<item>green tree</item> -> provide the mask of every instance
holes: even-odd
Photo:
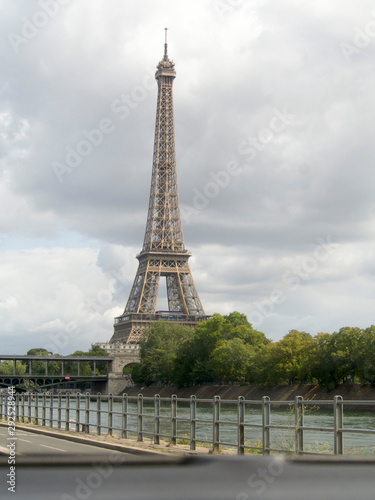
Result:
[[[28,351],[27,352],[26,354],[30,356],[45,356],[52,355],[53,353],[43,348],[33,348]]]
[[[332,360],[331,356],[332,350],[332,334],[322,332],[313,337],[313,345],[310,352],[310,356],[309,360],[310,364],[310,381],[316,381],[319,385],[323,385],[328,390],[334,387],[335,383],[332,378],[333,374]]]
[[[13,373],[13,361],[11,360],[2,360],[0,363],[0,374],[5,375],[12,375]],[[16,375],[21,375],[26,374],[26,364],[22,361],[17,359],[16,364]]]
[[[144,335],[140,343],[140,365],[135,365],[131,370],[132,377],[135,382],[141,382],[149,385],[157,383],[169,383],[174,381],[174,371],[177,352],[181,345],[189,341],[194,336],[194,331],[190,328],[181,324],[158,321],[145,330]]]
[[[104,349],[97,345],[93,345],[87,353],[88,356],[93,356],[104,357],[108,356],[108,352]]]
[[[375,326],[373,325],[370,327],[365,329],[363,333],[363,348],[360,357],[358,373],[358,377],[363,384],[369,382],[373,386],[375,386]]]
[[[48,359],[47,364],[48,375],[60,375],[61,373],[61,364],[62,362],[58,360],[49,360]],[[54,356],[58,356],[59,358],[59,354]]]
[[[81,376],[87,375],[88,376],[92,375],[93,373],[92,363],[89,361],[80,361],[79,364],[80,365],[79,372]],[[72,376],[78,374],[78,361],[65,361],[65,373]],[[87,353],[83,351],[78,350],[69,356],[82,357],[87,357]]]
[[[92,346],[89,351],[84,351],[78,350],[69,356],[83,357],[108,357],[108,352],[98,346]],[[93,361],[84,361],[82,360],[79,362],[80,366],[80,375],[93,375],[94,371],[94,365]],[[78,370],[78,361],[65,361],[65,373],[72,375],[76,375]],[[96,362],[96,374],[103,374],[103,375],[107,373],[107,363],[103,361],[104,362]]]
[[[305,382],[309,379],[309,374],[306,370],[310,351],[313,345],[313,337],[308,333],[291,330],[283,339],[275,343],[270,344],[263,353],[262,366],[258,382],[264,384],[275,384],[286,383],[290,384],[298,382]]]
[[[105,350],[96,345],[95,345],[87,352],[87,356],[108,357],[108,352]],[[99,374],[103,375],[107,374],[108,370],[108,365],[105,361],[102,362],[98,361],[100,362],[96,362],[96,373]]]
[[[375,327],[371,326],[365,330],[355,327],[343,327],[339,331],[332,334],[324,333],[320,333],[314,337],[314,347],[310,356],[311,375],[319,384],[325,386],[326,390],[331,390],[340,383],[348,381],[365,383],[375,381],[375,371],[374,367],[375,351]]]
[[[245,343],[243,339],[239,338],[234,338],[232,339],[220,341],[210,356],[208,363],[212,372],[215,381],[230,382],[244,382],[252,378],[252,369],[254,360],[256,353],[254,346]]]
[[[339,331],[332,334],[318,334],[314,339],[314,348],[310,359],[312,376],[318,380],[318,383],[325,386],[327,390],[331,390],[340,383],[345,382],[349,380],[353,382],[361,380],[365,381],[369,372],[363,367],[371,365],[366,361],[369,352],[371,352],[371,345],[374,340],[374,336],[371,329],[363,330],[356,327],[343,327]]]
[[[54,360],[47,360],[47,371],[48,375],[59,375],[61,372],[61,362]],[[45,361],[31,360],[31,366],[32,374],[36,374],[45,375]],[[33,348],[28,351],[26,355],[33,356],[60,356],[57,354],[53,355],[53,353],[43,348]],[[28,365],[27,363],[26,368],[28,372]]]
[[[35,375],[45,375],[46,370],[45,365],[45,361],[39,360],[32,360],[31,363],[31,373]],[[27,355],[32,356],[49,356],[53,353],[43,348],[33,348],[27,351]],[[28,366],[27,369],[28,371]]]
[[[214,372],[215,363],[214,362],[213,353],[221,342],[236,339],[241,339],[245,345],[249,345],[253,346],[256,352],[262,349],[271,342],[269,341],[263,333],[253,329],[252,325],[248,321],[245,315],[238,312],[233,312],[225,316],[218,314],[214,314],[211,318],[206,321],[199,323],[196,328],[195,335],[178,350],[176,361],[175,377],[175,381],[179,386],[200,384],[214,381],[216,376]]]
[[[334,370],[334,378],[336,383],[343,382],[350,380],[354,382],[360,371],[360,366],[362,362],[362,356],[365,345],[364,330],[356,327],[352,328],[348,327],[344,327],[332,335],[332,342],[331,357]]]

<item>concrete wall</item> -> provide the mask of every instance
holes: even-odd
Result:
[[[122,374],[124,366],[133,363],[140,363],[139,352],[138,350],[136,351],[131,351],[123,353],[117,353],[113,354],[114,358],[113,362],[111,364],[111,372],[113,373]]]
[[[124,375],[123,370],[124,366],[134,363],[139,363],[139,350],[129,350],[128,352],[120,353],[113,353],[114,359],[109,366],[108,381],[106,382],[92,382],[91,389],[91,394],[96,394],[99,392],[102,394],[108,394],[119,395],[123,393],[126,389],[134,386],[130,375]]]
[[[105,393],[109,394],[118,395],[122,393],[125,389],[133,386],[134,385],[131,379],[130,375],[124,375],[123,370],[124,366],[134,363],[139,363],[139,350],[135,351],[131,351],[124,353],[114,354],[114,359],[111,365],[111,370],[108,375],[108,382],[106,388]]]
[[[119,395],[123,393],[127,389],[134,386],[134,384],[130,376],[131,375],[125,375],[121,374],[121,376],[111,373],[109,376],[106,391],[107,394]]]

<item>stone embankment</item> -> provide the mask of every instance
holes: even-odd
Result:
[[[248,385],[217,385],[195,386],[179,388],[170,386],[137,386],[125,388],[125,392],[129,395],[136,395],[140,393],[144,396],[152,396],[157,393],[162,397],[169,397],[174,394],[182,398],[188,398],[193,395],[200,399],[210,399],[217,395],[224,399],[236,399],[241,396],[248,400],[261,400],[263,396],[269,396],[272,401],[286,401],[293,400],[297,396],[301,396],[307,400],[331,400],[337,395],[342,396],[344,400],[373,400],[375,403],[375,388],[369,385],[351,384],[341,384],[331,391],[328,391],[317,385],[280,385],[269,387],[260,387]]]

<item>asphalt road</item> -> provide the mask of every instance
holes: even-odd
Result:
[[[95,454],[97,456],[101,455],[106,456],[110,453],[123,455],[124,453],[99,447],[94,445],[88,445],[57,438],[34,433],[19,429],[14,437],[10,438],[7,427],[0,427],[0,455],[9,455],[10,450],[6,446],[12,442],[16,443],[15,449],[16,455],[31,455],[35,454],[52,455],[56,456],[61,455],[87,456]]]
[[[21,464],[21,456],[13,472],[14,491],[10,491],[6,478],[10,468],[7,463],[0,467],[0,498],[16,498],[20,500],[188,500],[305,500],[315,500],[319,498],[326,500],[374,500],[375,476],[375,462],[332,461],[327,459],[318,461],[294,460],[255,456],[249,457],[227,456],[167,457],[169,463],[156,457],[149,458],[133,457],[130,461],[124,453],[121,457],[112,455],[106,462],[94,461],[90,458],[89,463],[54,463],[50,454],[44,461]]]

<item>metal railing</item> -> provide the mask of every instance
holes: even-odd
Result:
[[[151,313],[125,313],[118,317],[114,318],[114,323],[115,325],[120,323],[127,322],[131,320],[133,321],[146,322],[162,320],[165,321],[176,321],[186,323],[195,323],[200,321],[204,321],[210,318],[212,316],[206,315],[180,314],[179,312],[174,314],[173,313],[169,314],[169,311],[163,314]]]
[[[190,450],[196,450],[198,445],[211,447],[212,451],[217,452],[224,448],[236,448],[238,455],[249,451],[267,455],[274,453],[294,453],[299,455],[320,454],[341,455],[351,451],[344,448],[344,436],[375,435],[375,429],[353,428],[344,425],[344,402],[341,396],[335,396],[332,401],[309,401],[297,396],[294,401],[272,401],[266,396],[260,401],[245,400],[242,396],[235,400],[223,400],[217,395],[213,399],[179,398],[175,395],[164,399],[158,395],[150,397],[124,395],[117,397],[112,395],[66,394],[36,394],[25,393],[16,395],[15,408],[15,421],[21,423],[31,423],[60,430],[113,435],[126,439],[132,437],[142,442],[147,437],[155,444],[162,444],[161,440],[168,441],[171,445],[182,444],[190,444]],[[322,433],[330,438],[332,444],[331,449],[314,450],[307,443],[310,433]],[[305,416],[316,410],[324,411],[325,419],[331,422],[331,426],[307,425]],[[0,419],[6,420],[9,412],[6,394],[0,394]],[[345,401],[346,405],[364,408],[375,407],[375,401]],[[250,438],[249,434],[258,433],[259,439]],[[375,453],[375,439],[370,453]]]

